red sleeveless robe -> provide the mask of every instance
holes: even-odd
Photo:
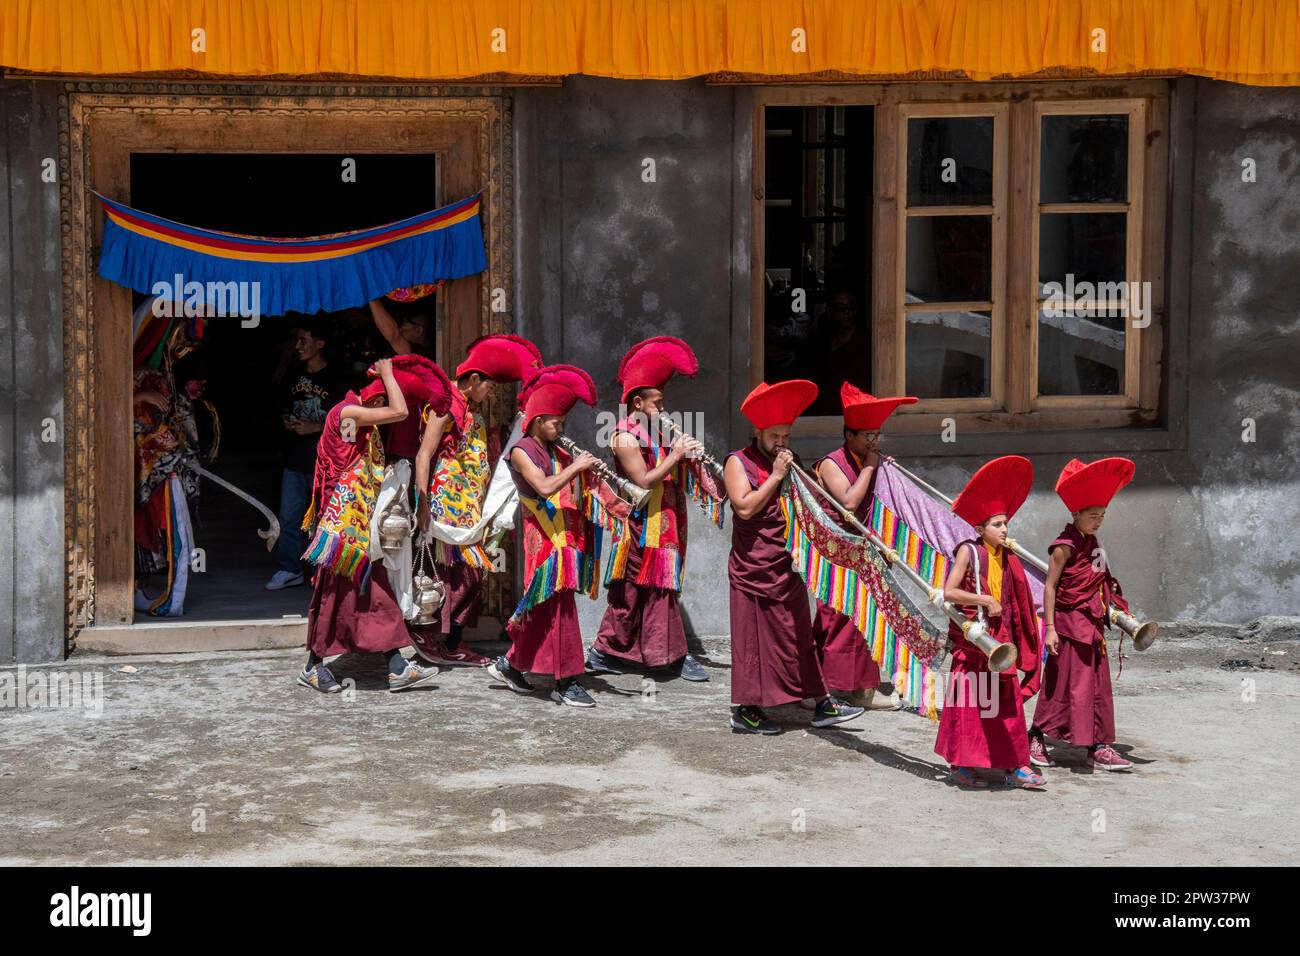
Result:
[[[793,567],[785,547],[786,525],[779,503],[779,494],[773,495],[763,512],[747,520],[733,512],[732,546],[728,563],[732,660],[732,704],[768,707],[825,696],[825,687],[812,634],[807,588]],[[771,473],[772,461],[753,444],[732,454],[740,460],[752,488],[758,488]]]
[[[950,621],[949,634],[953,642],[952,662],[934,751],[954,766],[1013,769],[1029,764],[1027,727],[1024,714],[1021,684],[1017,667],[1000,675],[988,670],[988,657],[966,639],[959,627]],[[1016,555],[1003,548],[1003,568],[999,600],[1003,613],[986,621],[990,632],[999,642],[1018,644],[1022,653],[1037,654],[1037,635],[1030,605],[1027,619],[1023,612],[1030,599],[1022,565]],[[957,549],[969,551],[971,544],[976,548],[980,564],[979,593],[990,594],[988,572],[991,556],[981,541],[974,540],[960,543]],[[974,567],[969,565],[960,588],[976,594]],[[967,619],[976,620],[977,608],[958,605]]]
[[[813,627],[814,636],[818,649],[826,687],[837,690],[850,691],[877,687],[880,682],[880,672],[865,637],[853,624],[850,618],[818,599]],[[823,459],[838,467],[851,485],[856,481],[861,471],[861,465],[845,445]],[[867,493],[855,515],[865,526],[868,522],[872,504],[875,479],[874,472]],[[844,526],[854,530],[846,522],[840,521]]]

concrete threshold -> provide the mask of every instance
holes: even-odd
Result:
[[[125,655],[300,648],[305,644],[307,623],[306,617],[242,620],[146,622],[134,624],[93,626],[83,629],[76,638],[76,653],[82,654]]]
[[[302,648],[306,643],[307,619],[301,615],[282,618],[202,621],[150,621],[125,625],[90,626],[79,632],[75,642],[75,654],[80,655],[150,655],[180,653],[207,653],[225,651],[257,651]],[[475,629],[466,629],[465,638],[470,642],[497,640],[502,629],[495,618],[482,618]]]

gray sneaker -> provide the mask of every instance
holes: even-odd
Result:
[[[571,678],[558,683],[550,695],[550,699],[557,704],[586,708],[595,706],[596,702],[575,679]]]
[[[403,673],[396,675],[388,674],[389,692],[397,692],[407,690],[426,685],[439,673],[439,669],[435,666],[425,663],[408,660]]]
[[[693,682],[708,682],[710,678],[704,667],[692,655],[688,654],[675,666],[676,675],[681,679]]]

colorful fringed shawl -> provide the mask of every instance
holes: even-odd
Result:
[[[892,576],[878,548],[859,535],[844,529],[827,513],[816,491],[798,473],[792,473],[790,491],[780,499],[787,516],[787,547],[795,569],[804,580],[813,596],[850,618],[869,643],[874,661],[891,677],[904,703],[931,718],[937,718],[943,692],[936,671],[946,645],[942,633],[933,627]]]
[[[533,609],[558,593],[567,590],[579,591],[593,598],[597,595],[601,544],[598,524],[617,536],[626,513],[620,515],[599,500],[598,488],[604,486],[589,472],[583,472],[577,479],[547,498],[538,498],[533,488],[516,472],[512,472],[519,494],[524,526],[524,593],[509,621],[516,624]],[[515,443],[544,474],[555,475],[568,465],[570,458],[554,445],[527,436]]]
[[[302,529],[310,532],[314,523],[315,532],[302,558],[318,567],[349,578],[361,590],[365,589],[370,573],[370,527],[373,511],[384,476],[385,459],[381,441],[374,427],[358,427],[355,442],[348,442],[342,437],[341,412],[348,405],[360,404],[355,391],[350,393],[327,414],[319,443],[312,499],[302,524]]]
[[[485,419],[479,407],[471,405],[465,408],[462,420],[457,422],[453,411],[452,427],[441,440],[428,494],[430,514],[435,522],[457,528],[472,528],[481,521],[483,502],[491,475]],[[445,565],[462,562],[474,567],[491,568],[492,562],[481,542],[465,546],[456,546],[435,538],[435,561]]]
[[[1000,642],[1015,644],[1018,652],[1017,668],[1021,673],[1021,698],[1026,701],[1038,692],[1040,676],[1039,660],[1041,649],[1038,624],[1024,568],[1018,556],[1005,547],[994,551],[977,538],[958,544],[970,557],[972,545],[979,560],[979,586],[977,590],[973,562],[969,563],[961,584],[963,590],[991,595],[1003,606],[1000,616],[987,619],[990,633]],[[953,644],[953,658],[966,657],[976,667],[985,667],[987,660],[983,652],[966,640],[957,624],[950,621],[948,634]],[[957,605],[967,619],[974,620],[978,618],[978,608],[971,606]]]
[[[681,592],[683,567],[686,552],[688,523],[686,502],[688,498],[700,505],[716,526],[722,527],[724,516],[720,490],[698,461],[684,459],[651,489],[651,495],[642,514],[632,515],[607,568],[605,584],[624,579],[628,554],[634,537],[642,555],[640,567],[634,584]],[[615,433],[624,432],[635,439],[647,469],[657,468],[670,453],[630,415],[615,425]]]

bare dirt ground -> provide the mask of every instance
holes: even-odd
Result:
[[[1130,656],[1116,685],[1120,745],[1138,765],[1130,774],[1086,773],[1082,751],[1058,746],[1047,792],[962,792],[942,782],[947,767],[933,752],[935,724],[882,702],[857,722],[815,732],[797,707],[773,712],[788,732],[774,739],[729,733],[727,640],[706,638],[697,649],[709,666],[710,684],[646,681],[639,675],[585,680],[599,706],[581,711],[494,687],[484,670],[445,670],[433,689],[389,694],[379,659],[340,659],[335,673],[356,678],[354,700],[328,697],[294,686],[300,653],[276,652],[159,658],[86,658],[26,672],[102,673],[105,706],[98,717],[65,708],[0,707],[0,864],[869,864],[1300,864],[1300,777],[1293,768],[1300,717],[1300,646],[1203,637],[1159,641],[1151,652]]]

